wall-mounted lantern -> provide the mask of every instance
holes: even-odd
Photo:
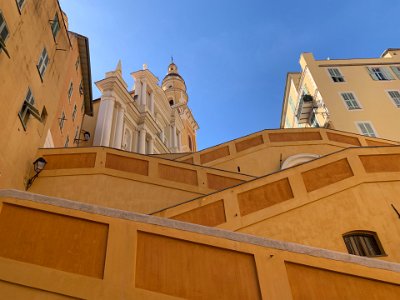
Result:
[[[38,176],[43,169],[44,169],[47,162],[43,157],[39,157],[39,158],[35,160],[33,164],[34,166],[34,170],[36,174],[28,180],[26,187],[26,190],[28,190],[31,185],[32,185],[34,181]]]

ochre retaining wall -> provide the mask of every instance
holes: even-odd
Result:
[[[12,191],[0,191],[0,240],[2,246],[0,252],[0,293],[1,297],[28,299],[36,297],[42,299],[173,299],[177,297],[192,299],[326,299],[361,298],[366,295],[385,300],[397,299],[400,292],[400,266],[372,259],[352,257],[320,249],[285,243],[164,219],[113,210],[65,200]]]

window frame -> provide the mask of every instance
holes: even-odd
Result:
[[[15,0],[18,10],[20,14],[22,13],[22,9],[24,6],[26,2],[25,0],[22,0],[22,4],[20,4],[21,0]]]
[[[46,47],[44,47],[40,55],[39,60],[37,66],[38,71],[41,79],[43,82],[43,78],[48,66],[50,61]],[[41,70],[43,66],[44,66],[43,70]]]
[[[40,121],[42,121],[42,118],[39,112],[35,106],[35,101],[32,90],[28,86],[28,92],[27,92],[22,104],[21,108],[18,113],[19,118],[25,131],[27,130],[27,125],[29,118],[31,115]]]
[[[391,73],[390,68],[389,69],[384,66],[368,66],[367,69],[372,79],[376,81],[386,81],[395,80],[395,79]],[[378,76],[376,71],[372,70],[375,69],[379,69],[379,71],[380,75]]]
[[[65,116],[66,117],[64,110],[63,110],[61,114],[61,117],[59,119],[59,126],[61,133],[63,130],[64,124],[66,120]]]
[[[362,135],[370,137],[379,137],[377,132],[371,121],[356,121],[355,123],[357,128],[361,135]],[[360,126],[361,123],[363,125],[368,124],[370,126],[373,132],[373,135],[369,134],[371,133],[366,134],[363,132]]]
[[[68,99],[69,103],[71,102],[71,98],[73,93],[73,82],[71,81],[69,86],[68,93]]]
[[[351,231],[346,233],[342,235],[344,242],[349,254],[354,255],[368,257],[378,257],[387,256],[384,250],[376,232],[363,230],[357,230]],[[370,253],[376,250],[379,250],[374,253]]]
[[[0,24],[0,40],[1,38],[4,44],[5,44],[7,39],[8,39],[10,31],[9,30],[3,13],[1,9],[0,12],[0,13],[2,20],[3,18],[3,22],[4,23]],[[4,29],[6,30],[7,34],[4,40],[3,41],[2,34],[2,33]],[[3,48],[0,48],[0,54],[2,49]]]
[[[69,137],[69,135],[67,135],[66,140],[64,146],[64,148],[68,148],[69,146],[69,140],[70,142]]]
[[[56,12],[54,17],[52,21],[51,22],[51,27],[52,35],[55,42],[58,34],[58,33],[61,29],[60,20],[58,16],[58,13]]]
[[[359,111],[363,109],[363,108],[360,102],[353,91],[340,91],[339,94],[345,106],[348,111]],[[351,101],[354,100],[357,105],[357,107],[353,107],[353,108],[348,105],[349,102],[347,101]],[[354,98],[353,99],[347,100],[345,99],[344,95],[350,95]]]
[[[386,94],[387,94],[391,101],[395,106],[396,108],[400,108],[400,90],[396,90],[388,89],[390,90],[385,90]],[[398,101],[397,103],[396,100],[392,97],[390,93],[393,92],[391,93],[396,92],[399,94],[399,97],[395,97],[399,100]]]
[[[77,113],[77,106],[75,102],[73,109],[72,116],[72,120],[74,123]]]
[[[328,75],[331,79],[333,83],[345,83],[346,81],[341,71],[338,67],[327,67],[326,70]],[[331,74],[330,70],[337,70],[339,72],[340,76],[336,76]],[[343,81],[338,80],[340,81],[335,81],[334,78],[341,78],[342,80]]]

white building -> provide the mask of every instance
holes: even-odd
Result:
[[[111,147],[128,151],[146,154],[175,153],[196,151],[196,131],[199,127],[188,106],[188,99],[185,82],[178,72],[178,68],[173,62],[169,65],[167,74],[159,86],[159,79],[144,66],[142,70],[131,73],[134,80],[133,90],[129,91],[126,83],[122,77],[121,63],[119,61],[116,70],[106,73],[105,78],[95,83],[102,94],[100,99],[94,101],[94,117],[86,118],[83,126],[84,130],[94,134],[93,138],[81,146],[89,145]]]

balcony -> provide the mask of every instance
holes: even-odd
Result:
[[[296,115],[299,124],[303,124],[311,122],[310,121],[310,117],[313,112],[313,109],[316,108],[313,97],[311,95],[305,94],[300,97],[300,98]]]

